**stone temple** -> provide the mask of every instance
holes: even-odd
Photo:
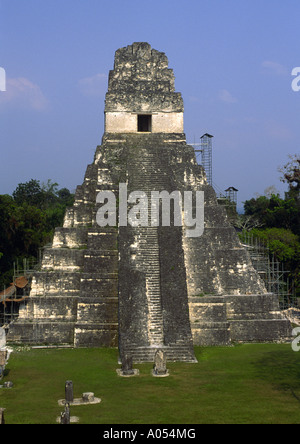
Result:
[[[196,161],[193,147],[187,144],[183,126],[183,101],[180,93],[175,92],[173,70],[168,67],[168,60],[165,54],[154,49],[147,43],[134,43],[115,52],[114,70],[109,73],[108,89],[105,101],[105,129],[101,146],[97,147],[93,163],[88,165],[83,183],[77,187],[74,205],[66,211],[63,227],[56,229],[52,246],[45,249],[41,267],[32,278],[30,298],[20,307],[18,320],[10,324],[8,341],[50,344],[70,344],[76,347],[119,347],[120,355],[132,357],[134,362],[153,361],[156,349],[163,349],[169,361],[195,362],[193,345],[229,345],[234,342],[279,342],[291,336],[290,324],[281,314],[276,296],[268,293],[253,267],[247,251],[241,244],[234,229],[229,222],[224,208],[218,204],[214,190],[206,181],[205,171]],[[121,207],[121,192],[127,195],[141,189],[148,198],[149,212],[151,204],[151,192],[204,191],[204,230],[201,236],[187,236],[187,227],[174,224],[166,227],[162,224],[99,226],[96,220],[97,213],[103,204],[97,198],[99,191],[112,191]],[[171,209],[171,217],[175,212],[175,202]],[[127,209],[134,207],[129,201]]]

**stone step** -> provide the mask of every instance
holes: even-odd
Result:
[[[138,238],[138,246],[136,258],[137,267],[141,267],[146,276],[147,288],[148,312],[148,336],[151,344],[163,341],[163,320],[161,303],[160,280],[160,273],[159,252],[157,227],[140,227],[134,231]]]
[[[172,362],[176,361],[189,362],[197,362],[194,357],[192,348],[185,345],[181,346],[166,346],[157,344],[157,346],[147,347],[133,347],[126,349],[126,354],[132,356],[133,362],[137,363],[148,362],[154,362],[155,353],[158,349],[162,349],[166,354],[166,360]]]

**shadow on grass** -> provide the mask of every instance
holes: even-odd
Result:
[[[279,390],[290,391],[295,398],[300,402],[300,355],[290,350],[281,350],[279,351],[271,351],[264,354],[263,357],[253,363],[257,378],[258,378],[272,384],[274,388]]]

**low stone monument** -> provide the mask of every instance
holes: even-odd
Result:
[[[65,402],[68,403],[72,403],[74,399],[73,392],[73,382],[69,380],[65,382]]]
[[[117,373],[121,376],[127,377],[139,375],[139,370],[137,369],[133,369],[133,357],[125,354],[122,358],[122,364],[121,369],[117,369]]]
[[[0,327],[0,350],[5,349],[6,345],[6,335],[5,331],[3,327]]]
[[[70,413],[69,404],[67,404],[66,403],[64,412],[61,413],[60,422],[60,424],[70,424]]]
[[[3,377],[3,376],[5,368],[7,357],[7,350],[0,350],[0,381]]]
[[[74,398],[73,402],[69,403],[65,403],[67,402],[64,400],[59,400],[58,403],[61,406],[68,404],[69,405],[74,406],[83,405],[87,405],[96,404],[101,402],[101,399],[96,397],[95,397],[93,392],[86,392],[82,394],[81,398]]]
[[[0,366],[5,366],[7,357],[7,351],[5,350],[1,350],[0,353]]]
[[[125,355],[122,360],[122,371],[123,375],[128,375],[126,376],[132,375],[134,374],[133,367],[132,369],[133,365],[132,360],[132,356],[129,356]]]
[[[4,408],[0,408],[0,424],[5,424],[4,413],[5,409]]]
[[[81,398],[75,398],[74,400],[73,387],[73,382],[69,380],[68,379],[65,383],[65,399],[60,399],[57,403],[61,406],[68,406],[73,405],[71,406],[81,405],[96,404],[101,402],[101,398],[96,398],[92,392],[87,392],[83,393]]]
[[[95,399],[94,394],[93,392],[86,392],[82,394],[82,399],[83,403],[93,403]]]
[[[166,355],[164,351],[160,349],[156,351],[154,359],[154,367],[152,372],[153,376],[163,377],[169,375],[169,373],[166,366]]]

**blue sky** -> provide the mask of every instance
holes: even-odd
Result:
[[[299,0],[154,0],[147,2],[132,0],[0,0],[0,67],[5,68],[7,79],[7,92],[0,91],[0,151],[1,155],[0,194],[11,194],[18,184],[34,178],[44,182],[50,179],[72,190],[82,183],[87,165],[92,162],[96,146],[100,145],[104,129],[104,98],[107,87],[107,72],[113,68],[114,54],[117,49],[139,41],[149,42],[154,49],[165,52],[175,75],[175,89],[182,93],[185,109],[185,131],[188,143],[198,142],[201,135],[207,132],[213,135],[213,181],[219,189],[223,190],[230,186],[238,188],[239,208],[243,201],[263,192],[270,186],[275,186],[282,195],[287,186],[280,182],[278,168],[288,162],[288,154],[299,153],[300,129],[300,93],[292,90],[292,68],[300,66],[299,36],[300,4]]]

